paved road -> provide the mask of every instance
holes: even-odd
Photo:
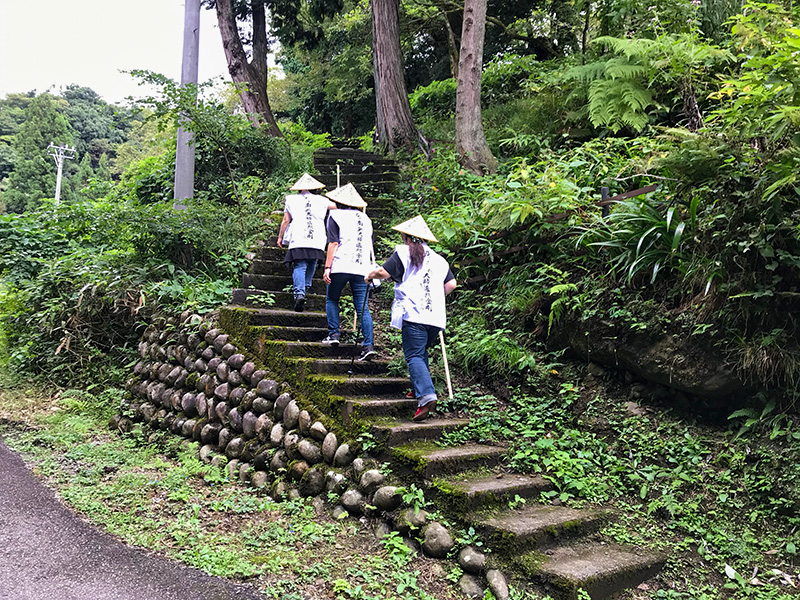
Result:
[[[81,520],[59,502],[51,491],[36,480],[17,456],[0,441],[0,600],[264,600],[264,596],[252,587],[237,585],[223,579],[209,576],[196,569],[129,547]]]

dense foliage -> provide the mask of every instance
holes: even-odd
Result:
[[[0,328],[8,346],[7,363],[43,374],[60,383],[122,378],[127,355],[135,345],[140,328],[157,312],[208,311],[227,301],[245,266],[245,254],[266,225],[264,215],[280,204],[287,183],[308,167],[312,147],[327,141],[289,123],[284,130],[289,142],[279,142],[211,98],[193,105],[193,90],[181,90],[172,82],[156,74],[140,74],[161,85],[161,96],[142,100],[143,118],[127,140],[114,145],[119,183],[87,175],[81,186],[56,206],[51,199],[30,201],[25,212],[0,215]],[[188,126],[195,134],[197,153],[197,193],[185,211],[172,209],[172,184],[174,176],[175,130],[181,114],[192,117]],[[53,109],[54,99],[47,94],[33,98],[28,106],[47,106],[54,124],[67,122]],[[39,143],[31,149],[46,147],[47,138],[38,130]],[[25,173],[18,163],[9,184]],[[33,136],[17,135],[30,144]],[[80,168],[70,179],[79,179]],[[24,134],[28,121],[19,129]]]
[[[624,0],[491,3],[481,101],[487,139],[501,166],[496,175],[479,177],[463,170],[452,148],[455,83],[449,72],[448,30],[460,31],[460,14],[448,3],[406,1],[401,4],[403,49],[414,116],[426,138],[433,140],[432,158],[410,157],[402,163],[397,220],[423,213],[460,278],[447,339],[460,392],[442,408],[473,415],[472,425],[450,436],[451,444],[469,439],[510,444],[509,468],[549,475],[562,502],[609,502],[627,511],[629,522],[606,533],[622,541],[677,548],[692,571],[675,560],[668,572],[684,582],[651,595],[660,598],[712,598],[724,583],[736,597],[777,598],[787,586],[769,570],[796,571],[799,484],[796,409],[800,378],[800,190],[797,179],[800,166],[800,32],[797,6],[750,2],[663,0],[651,5]],[[151,310],[207,310],[227,300],[251,241],[268,233],[262,215],[277,207],[287,183],[309,167],[312,148],[327,144],[327,134],[369,137],[374,111],[368,4],[348,0],[337,16],[305,15],[308,36],[287,41],[280,54],[287,76],[280,86],[282,114],[301,124],[281,123],[289,148],[254,128],[221,100],[195,94],[151,73],[138,74],[162,85],[163,95],[141,101],[147,111],[112,115],[86,88],[72,88],[59,97],[15,94],[0,102],[0,179],[9,214],[0,217],[0,336],[5,336],[5,361],[75,383],[122,376],[121,362]],[[623,373],[603,370],[593,379],[567,358],[559,332],[569,328],[589,335],[601,323],[611,323],[617,332],[668,339],[721,356],[728,370],[747,382],[752,393],[722,400],[712,424],[672,411],[681,395],[665,386],[652,390]],[[175,127],[185,115],[198,140],[198,195],[185,213],[171,211]],[[46,200],[53,185],[53,166],[42,150],[50,140],[80,145],[85,153],[69,169],[70,191],[59,207]],[[656,191],[615,201],[604,210],[596,205],[604,186],[613,195],[657,183]],[[661,408],[640,409],[627,402],[644,398]],[[391,249],[379,241],[380,259]]]

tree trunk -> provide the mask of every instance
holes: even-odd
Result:
[[[454,32],[446,12],[441,13],[446,28],[448,44],[448,51],[451,75],[453,79],[458,79],[458,68],[459,58],[458,47]]]
[[[683,111],[687,119],[687,129],[695,133],[704,126],[704,122],[701,111],[698,104],[695,91],[691,79],[687,77],[681,84],[680,92],[683,100]]]
[[[282,137],[270,107],[267,92],[268,69],[267,64],[268,45],[266,27],[266,17],[264,4],[258,0],[250,0],[252,15],[252,58],[249,62],[240,36],[232,0],[217,0],[216,7],[218,21],[229,72],[234,83],[242,87],[241,96],[243,107],[255,124],[265,123],[270,134],[277,137]]]
[[[581,47],[582,57],[582,64],[585,64],[586,60],[586,53],[587,49],[589,28],[591,13],[591,2],[587,1],[584,5],[585,14],[585,18],[584,23],[582,34],[582,43]]]
[[[476,174],[494,173],[497,169],[497,163],[487,144],[481,119],[480,91],[483,62],[483,51],[486,20],[487,0],[465,0],[463,24],[459,64],[459,74],[457,83],[455,125],[456,129],[456,149],[462,166]]]
[[[376,141],[381,148],[391,154],[402,148],[412,153],[418,143],[425,152],[427,143],[418,131],[414,123],[405,83],[399,35],[399,0],[371,0],[373,35],[373,63],[376,103]]]

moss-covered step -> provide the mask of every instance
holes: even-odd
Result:
[[[342,412],[343,423],[348,426],[355,421],[377,417],[406,418],[414,414],[417,404],[416,399],[403,397],[391,398],[379,398],[345,397]]]
[[[294,298],[292,293],[280,291],[274,292],[268,292],[263,290],[245,289],[235,288],[232,293],[232,303],[241,306],[251,306],[263,308],[276,308],[289,309],[293,308]],[[311,311],[319,311],[324,309],[325,300],[325,296],[320,294],[308,294],[306,297],[305,308]]]
[[[373,172],[355,172],[347,174],[339,179],[344,183],[351,183],[357,187],[361,184],[370,183],[374,184],[388,182],[394,184],[399,180],[399,173],[395,170],[382,170],[372,169]],[[336,186],[337,174],[330,174],[318,175],[316,178],[329,187]]]
[[[286,248],[279,248],[275,245],[269,244],[270,245],[265,244],[265,245],[255,250],[254,252],[256,260],[269,261],[281,264],[283,269],[286,269],[282,262],[286,253]]]
[[[342,162],[346,164],[361,165],[368,164],[391,165],[396,163],[392,159],[386,158],[380,155],[362,150],[345,147],[346,148],[325,148],[316,150],[313,157],[313,163],[315,167],[323,165],[333,165],[334,169],[330,170],[335,173],[335,166],[338,162]]]
[[[369,419],[369,431],[377,442],[387,447],[395,447],[417,441],[438,441],[443,433],[452,431],[469,423],[469,419],[454,419],[430,418],[421,422],[414,422],[410,420],[414,413],[409,413],[407,417],[399,419],[387,418]]]
[[[387,454],[392,460],[393,466],[402,474],[412,475],[428,480],[435,477],[497,465],[507,452],[506,448],[477,444],[463,444],[459,446],[443,448],[430,441],[416,441],[416,442],[393,446],[388,446]]]
[[[553,489],[553,484],[542,476],[536,475],[525,475],[512,473],[488,474],[482,472],[477,474],[461,473],[454,477],[434,479],[431,487],[436,492],[436,504],[462,514],[479,509],[506,505],[517,497],[524,499],[538,498],[541,493]]]
[[[248,289],[256,289],[270,291],[289,291],[292,287],[292,274],[285,269],[283,274],[275,274],[269,275],[246,273],[242,275],[242,287]],[[321,278],[317,278],[312,281],[310,292],[317,294],[325,294],[327,286]]]
[[[635,586],[655,576],[664,566],[667,556],[649,550],[595,542],[558,546],[544,553],[536,552],[522,554],[511,560],[517,567],[522,569],[531,580],[543,586],[548,593],[556,597],[571,600],[577,599],[579,589],[585,590],[593,600],[603,600],[621,591]]]
[[[263,260],[257,258],[251,261],[249,273],[257,275],[265,275],[290,276],[291,272],[287,265],[281,259]],[[319,277],[321,277],[322,271],[318,268]]]
[[[312,373],[334,375],[347,375],[349,371],[358,375],[381,375],[387,373],[389,364],[387,360],[357,361],[354,362],[349,359],[340,359],[332,358],[330,359],[297,359],[306,363],[306,373]]]
[[[399,173],[399,166],[392,163],[388,163],[384,161],[382,164],[374,163],[369,163],[360,165],[352,164],[343,164],[339,165],[339,171],[344,181],[350,181],[349,174],[368,174],[379,175],[385,173]],[[336,173],[335,163],[331,172]]]
[[[304,358],[346,358],[349,360],[352,355],[358,356],[361,351],[361,346],[356,344],[344,343],[337,346],[324,345],[319,342],[288,342],[280,344],[284,356],[291,358],[297,357]]]
[[[325,338],[328,333],[327,326],[321,327],[279,326],[269,325],[253,327],[252,331],[257,338],[262,338],[266,340],[277,340],[303,342],[318,342]]]
[[[611,515],[608,511],[595,509],[579,510],[561,506],[535,504],[516,509],[504,509],[487,513],[478,511],[469,516],[468,521],[491,541],[494,547],[513,552],[551,546],[558,542],[583,536],[598,530],[610,520]]]
[[[371,376],[323,375],[312,375],[307,378],[312,385],[318,383],[328,387],[333,395],[353,397],[353,396],[374,397],[399,396],[408,386],[408,378]]]
[[[224,309],[231,309],[248,310],[250,313],[249,320],[249,324],[253,326],[297,326],[302,327],[327,328],[327,318],[325,313],[320,311],[305,311],[301,313],[296,312],[290,309],[280,309],[247,307],[249,308],[229,306]]]
[[[260,290],[245,289],[239,288],[233,288],[232,293],[231,302],[233,306],[243,307],[266,308],[270,307],[277,308],[276,303],[276,299],[273,293]]]
[[[366,210],[368,215],[374,222],[394,224],[399,220],[396,218],[397,210],[394,206],[375,206],[369,205]],[[399,232],[389,232],[380,238],[377,234],[375,239],[383,239],[387,235],[396,236],[399,244],[400,236]]]

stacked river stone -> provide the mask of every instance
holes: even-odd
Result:
[[[128,382],[129,395],[122,410],[112,421],[113,428],[128,432],[137,420],[153,428],[171,432],[201,443],[200,459],[225,468],[229,479],[260,488],[268,487],[274,499],[317,496],[330,491],[341,498],[333,513],[335,517],[343,513],[376,518],[380,535],[396,528],[410,546],[420,549],[429,557],[444,558],[454,549],[453,537],[444,526],[429,519],[426,512],[404,506],[398,488],[388,484],[373,462],[356,456],[348,443],[339,443],[336,435],[299,406],[287,389],[245,357],[221,330],[201,321],[200,316],[183,314],[180,321],[166,322],[163,328],[148,326],[139,345],[139,359]],[[461,582],[462,589],[472,597],[483,596],[482,587],[475,578]],[[498,599],[508,598],[508,593],[490,582]],[[475,572],[471,564],[461,561],[465,572]]]

